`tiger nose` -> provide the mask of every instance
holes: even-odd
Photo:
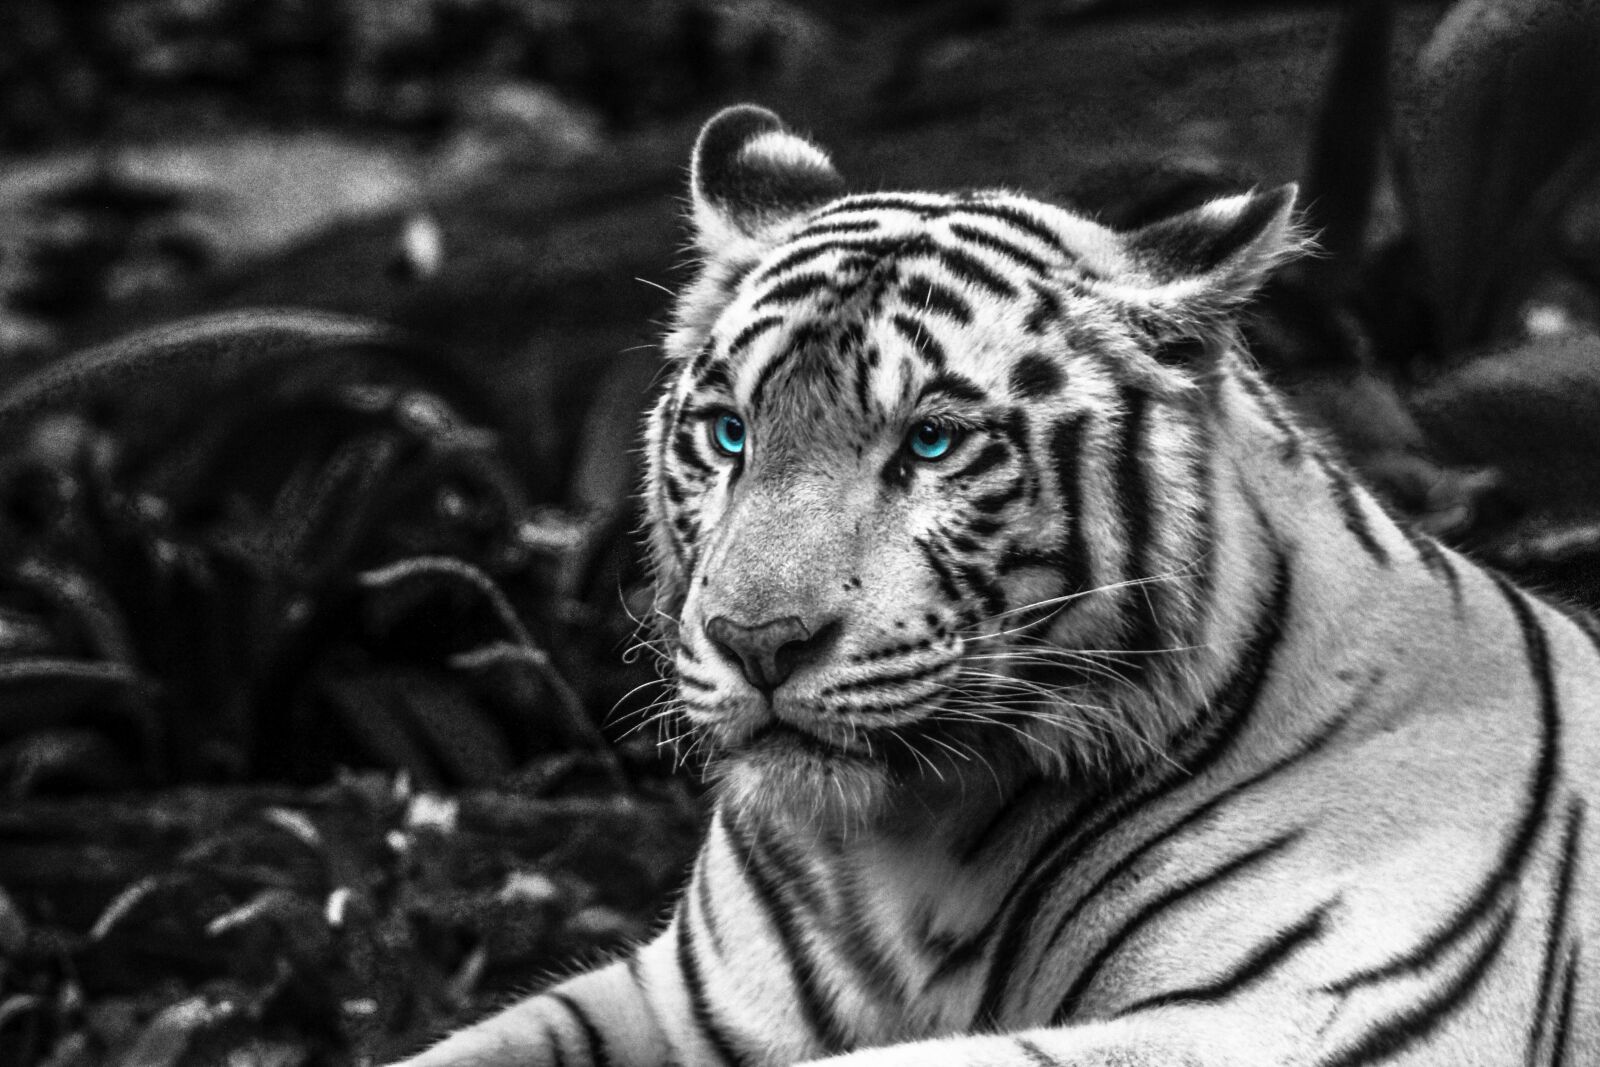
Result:
[[[835,628],[832,622],[818,626],[814,631],[797,616],[787,616],[751,626],[738,623],[724,615],[710,619],[705,628],[706,635],[725,656],[737,662],[748,682],[769,697],[803,663],[817,656]]]

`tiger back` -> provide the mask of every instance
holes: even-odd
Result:
[[[1009,192],[849,194],[825,153],[757,107],[720,113],[703,129],[692,160],[693,222],[702,262],[666,342],[673,375],[648,420],[646,499],[662,635],[677,663],[674,719],[717,787],[706,841],[664,931],[612,963],[569,979],[445,1040],[409,1064],[834,1064],[867,1067],[1600,1064],[1600,932],[1588,781],[1600,760],[1600,663],[1594,629],[1394,520],[1253,370],[1236,332],[1237,314],[1273,266],[1300,250],[1291,188],[1222,199],[1130,233]]]

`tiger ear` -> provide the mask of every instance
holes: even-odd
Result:
[[[1252,192],[1213,200],[1189,211],[1157,221],[1123,236],[1123,249],[1149,281],[1146,298],[1159,311],[1202,328],[1215,325],[1252,297],[1276,266],[1304,251],[1307,243],[1296,224],[1293,211],[1298,187],[1292,183],[1262,192]]]
[[[757,237],[776,223],[842,194],[845,183],[824,151],[786,129],[775,113],[753,105],[738,105],[719,112],[702,127],[691,159],[691,190],[696,241],[702,251],[713,254],[749,238]]]

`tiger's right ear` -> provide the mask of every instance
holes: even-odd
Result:
[[[844,182],[824,151],[786,129],[775,113],[753,105],[738,105],[719,112],[702,127],[691,160],[691,189],[696,242],[702,251],[712,255],[760,235],[773,225],[844,193]]]

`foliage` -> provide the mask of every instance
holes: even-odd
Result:
[[[360,0],[79,0],[10,0],[0,7],[0,145],[35,147],[57,140],[141,132],[165,114],[222,126],[245,119],[287,125],[360,123],[364,128],[423,133],[439,131],[458,117],[474,86],[511,80],[540,82],[624,125],[676,110],[712,92],[755,85],[771,73],[799,16],[761,3],[761,18],[751,20],[733,5],[703,0]]]
[[[257,313],[157,330],[68,360],[0,394],[0,427],[24,439],[0,464],[0,782],[14,795],[49,788],[138,786],[211,780],[325,781],[338,765],[402,767],[423,785],[482,783],[504,777],[533,755],[576,748],[613,759],[589,715],[613,703],[624,624],[619,611],[585,609],[584,597],[617,597],[586,584],[584,570],[608,551],[624,554],[617,521],[591,521],[527,499],[536,478],[470,378],[440,359],[350,320]],[[565,676],[575,669],[588,687],[580,697]]]
[[[1351,5],[1312,143],[1305,188],[1309,225],[1321,253],[1283,274],[1268,290],[1251,325],[1255,350],[1306,413],[1325,427],[1390,502],[1429,529],[1546,590],[1600,609],[1600,486],[1592,476],[1594,443],[1587,429],[1600,386],[1600,231],[1594,224],[1600,139],[1582,120],[1594,110],[1596,87],[1583,74],[1600,51],[1600,19],[1592,8],[1527,0],[1461,0],[1439,21],[1409,76],[1392,85],[1393,0],[1359,0]],[[1386,190],[1398,208],[1398,227],[1374,233],[1374,210]]]
[[[502,792],[468,792],[452,799],[416,791],[405,781],[375,775],[344,780],[308,794],[268,789],[181,791],[127,805],[34,801],[0,811],[0,866],[10,873],[0,897],[0,1063],[79,1067],[120,1064],[158,1067],[231,1063],[287,1066],[388,1060],[477,1014],[567,960],[597,957],[645,934],[661,896],[677,883],[697,837],[696,807],[683,793],[546,800]]]

